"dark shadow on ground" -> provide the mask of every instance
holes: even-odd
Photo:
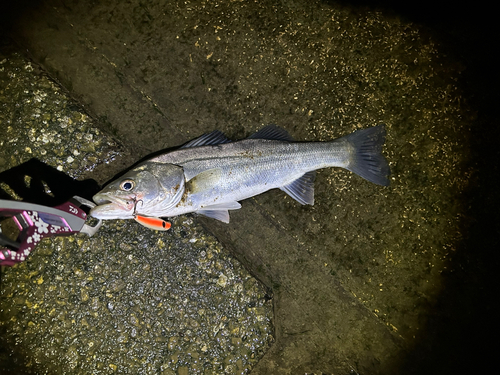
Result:
[[[470,106],[476,110],[476,120],[471,129],[470,145],[472,152],[471,166],[475,169],[476,179],[471,182],[462,202],[463,209],[462,228],[463,241],[457,248],[453,261],[452,271],[442,275],[444,280],[443,291],[436,306],[429,311],[430,318],[425,329],[421,334],[414,349],[408,356],[400,373],[413,374],[454,374],[473,373],[493,367],[493,360],[496,356],[496,335],[500,330],[496,305],[499,262],[498,250],[500,246],[497,235],[500,231],[498,220],[498,208],[500,204],[498,189],[500,150],[498,146],[500,139],[499,115],[496,109],[499,99],[498,89],[499,79],[497,61],[489,54],[500,41],[500,34],[489,5],[486,1],[445,4],[438,1],[403,2],[392,0],[379,0],[375,1],[356,0],[339,2],[347,6],[351,5],[393,12],[398,17],[427,26],[434,36],[438,36],[449,54],[466,65],[462,78],[462,88]]]
[[[33,158],[28,161],[8,170],[4,171],[0,173],[0,199],[11,199],[16,198],[26,202],[38,204],[53,207],[61,204],[67,201],[72,197],[76,195],[91,200],[92,196],[99,191],[100,187],[95,180],[91,179],[80,181],[76,180],[64,173],[51,166],[44,163],[37,159]]]

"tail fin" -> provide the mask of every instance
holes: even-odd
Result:
[[[355,149],[353,158],[347,169],[355,173],[369,181],[379,185],[388,186],[389,182],[390,168],[387,161],[381,153],[385,138],[386,133],[385,126],[382,124],[377,126],[357,131],[343,138],[351,143]]]

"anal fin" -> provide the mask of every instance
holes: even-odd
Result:
[[[311,171],[306,173],[299,178],[287,185],[280,188],[282,190],[298,202],[303,205],[307,204],[312,205],[314,204],[314,189],[315,171]]]

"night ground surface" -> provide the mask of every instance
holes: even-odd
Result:
[[[7,170],[34,157],[78,179],[94,179],[101,185],[148,154],[180,144],[217,128],[233,139],[242,139],[269,123],[278,124],[299,141],[326,141],[384,122],[388,133],[384,151],[392,170],[390,187],[375,186],[343,169],[320,170],[315,181],[315,206],[301,206],[278,190],[244,201],[240,210],[232,212],[230,225],[190,215],[173,220],[174,230],[163,234],[149,232],[132,222],[107,222],[96,238],[57,240],[33,253],[24,265],[2,269],[1,299],[3,373],[174,373],[331,374],[454,374],[470,368],[480,373],[489,363],[488,335],[497,327],[492,321],[496,239],[489,237],[499,229],[492,213],[497,202],[493,183],[496,173],[498,121],[486,108],[494,101],[487,88],[495,76],[483,48],[491,38],[486,18],[482,32],[468,33],[460,28],[476,24],[476,12],[416,12],[384,6],[378,9],[315,1],[199,1],[85,3],[51,0],[18,7],[9,14],[9,27],[4,27],[0,59],[1,171]],[[50,94],[18,78],[33,73],[35,81],[66,96],[76,106],[72,116],[51,113]],[[215,295],[220,303],[209,302],[207,295]]]

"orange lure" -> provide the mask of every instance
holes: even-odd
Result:
[[[169,230],[172,224],[160,218],[154,217],[148,217],[137,215],[135,215],[134,219],[139,223],[144,226],[150,229],[164,231]]]

